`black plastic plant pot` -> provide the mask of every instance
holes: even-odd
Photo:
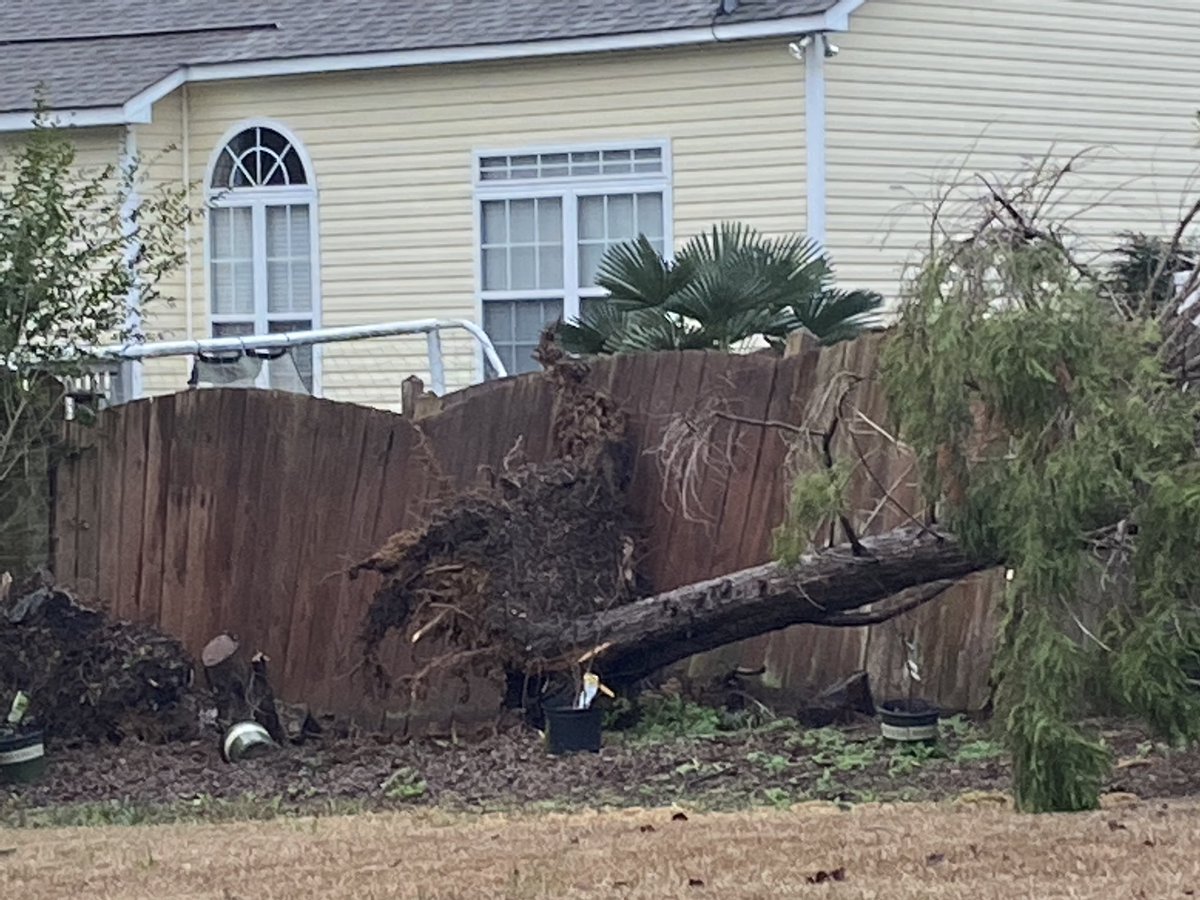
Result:
[[[37,780],[45,770],[46,764],[43,733],[39,728],[0,728],[0,783],[28,783]]]
[[[890,741],[914,743],[918,742],[935,743],[938,737],[939,710],[934,706],[922,700],[889,700],[880,704],[881,728],[883,737]]]
[[[549,708],[545,709],[547,738],[550,753],[557,755],[579,752],[599,752],[601,747],[602,719],[602,710],[595,706],[584,709],[565,707]]]

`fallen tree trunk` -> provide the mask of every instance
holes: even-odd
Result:
[[[728,644],[798,624],[845,626],[880,621],[932,599],[967,575],[992,567],[997,560],[972,558],[949,536],[913,526],[862,539],[860,552],[846,544],[806,556],[794,567],[771,563],[744,570],[578,618],[566,626],[528,622],[520,631],[530,663],[554,660],[569,664],[589,661],[609,685],[625,685],[673,663]],[[901,599],[893,607],[878,614],[855,615],[851,612],[916,589],[920,592],[914,601]]]

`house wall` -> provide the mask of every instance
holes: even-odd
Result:
[[[239,121],[259,117],[277,120],[296,133],[312,158],[319,191],[322,325],[333,326],[430,317],[464,317],[477,320],[472,151],[499,148],[668,138],[673,144],[674,229],[677,240],[722,219],[740,219],[772,232],[803,230],[805,203],[803,67],[789,55],[783,41],[763,43],[530,61],[190,85],[188,102],[191,176],[201,179],[221,138]],[[414,373],[427,378],[424,338],[327,345],[324,351],[324,395],[332,399],[396,407],[402,379]],[[447,341],[450,386],[468,383],[476,363],[469,343]],[[207,331],[203,254],[197,251],[193,267],[196,332]]]
[[[139,162],[146,192],[162,189],[175,189],[197,181],[197,176],[186,171],[184,156],[185,139],[182,112],[183,91],[177,91],[155,104],[152,123],[133,126]],[[175,340],[199,336],[189,333],[187,326],[187,264],[162,280],[156,287],[160,295],[143,309],[142,326],[149,340]],[[148,394],[168,393],[185,388],[189,370],[187,358],[150,359],[143,364],[143,391]],[[180,237],[191,254],[198,257],[202,252],[202,243],[197,239],[204,225],[199,217],[196,224]],[[197,191],[191,191],[191,204],[196,213],[200,213],[202,200]],[[202,300],[201,296],[193,296],[193,303]]]
[[[1195,198],[1200,160],[1194,116],[1200,103],[1200,6],[1193,0],[969,0],[868,0],[852,17],[850,33],[836,36],[842,52],[827,64],[828,140],[828,242],[844,278],[895,295],[901,270],[928,235],[929,214],[924,206],[938,187],[978,171],[1014,174],[1025,157],[1065,156],[1095,147],[1072,178],[1058,215],[1069,217],[1090,248],[1111,246],[1115,234],[1132,228],[1167,235],[1173,231],[1186,190]]]

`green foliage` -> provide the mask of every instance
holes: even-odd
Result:
[[[129,304],[146,305],[157,298],[157,282],[182,261],[181,226],[187,215],[183,189],[147,189],[135,163],[86,172],[78,166],[75,150],[63,131],[47,126],[40,118],[35,128],[0,165],[0,545],[6,545],[6,562],[29,568],[46,560],[37,557],[47,551],[26,533],[46,520],[43,495],[49,448],[56,440],[68,381],[88,374],[87,349],[94,344],[135,338]],[[11,544],[25,546],[21,559],[11,558]]]
[[[393,772],[381,785],[384,795],[391,799],[402,800],[416,800],[424,797],[428,789],[427,783],[416,770],[408,767],[401,767]]]
[[[811,547],[814,533],[821,525],[844,511],[845,498],[851,472],[847,465],[839,463],[832,467],[801,472],[793,479],[783,521],[774,534],[774,552],[777,559],[785,565],[795,565]]]
[[[1075,810],[1095,807],[1110,760],[1100,741],[1076,724],[1089,678],[1108,678],[1111,691],[1164,735],[1188,742],[1200,738],[1200,696],[1194,688],[1200,669],[1200,564],[1193,544],[1200,522],[1200,468],[1196,464],[1195,430],[1200,414],[1196,391],[1183,389],[1162,364],[1163,319],[1134,314],[1141,300],[1118,292],[1163,290],[1146,272],[1153,242],[1131,244],[1112,272],[1094,272],[1075,260],[1060,228],[1037,221],[1060,181],[1041,170],[1006,192],[995,190],[966,230],[973,237],[937,240],[909,286],[883,364],[891,409],[903,437],[918,451],[926,496],[939,499],[940,515],[970,550],[1006,560],[1012,570],[996,667],[997,707],[1013,761],[1018,805],[1027,810]],[[1082,591],[1083,585],[1100,581],[1098,565],[1118,574],[1103,584],[1132,582],[1130,590]],[[964,230],[939,221],[935,234],[960,234]]]
[[[965,743],[959,746],[954,754],[954,760],[961,763],[991,760],[1003,757],[1006,752],[1003,745],[995,741],[982,739]]]
[[[777,809],[787,809],[792,805],[793,799],[792,795],[788,790],[778,787],[768,787],[762,791],[763,799],[770,805]]]
[[[659,254],[645,236],[610,248],[599,267],[596,284],[608,292],[607,299],[586,303],[577,322],[559,324],[557,333],[567,351],[588,354],[677,349],[732,349],[758,336],[779,347],[789,333],[804,328],[827,344],[851,338],[874,323],[882,298],[874,292],[837,290],[832,265],[816,243],[794,235],[769,239],[741,223],[725,223],[693,238],[671,260]]]
[[[641,704],[641,715],[636,725],[630,731],[628,736],[631,740],[654,743],[685,738],[710,737],[721,731],[721,714],[717,709],[697,704],[678,696],[646,696]]]
[[[1129,299],[1146,298],[1148,311],[1156,313],[1175,297],[1176,290],[1172,277],[1178,272],[1190,270],[1197,248],[1174,245],[1164,238],[1131,232],[1121,235],[1121,242],[1113,251],[1113,260],[1104,276],[1104,283],[1115,296]]]
[[[777,775],[786,771],[792,766],[792,762],[786,757],[776,754],[769,754],[762,751],[750,751],[745,757],[748,762],[765,770],[768,774]]]

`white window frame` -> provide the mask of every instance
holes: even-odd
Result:
[[[312,160],[304,144],[287,125],[270,119],[254,118],[238,122],[223,134],[210,155],[204,182],[206,206],[203,261],[206,292],[206,333],[211,336],[215,325],[225,323],[245,323],[250,316],[214,313],[212,274],[212,230],[208,210],[224,208],[251,208],[255,307],[253,315],[255,335],[266,335],[272,323],[311,322],[309,329],[322,328],[322,315],[319,243],[319,194]],[[282,205],[307,205],[309,212],[311,292],[312,302],[310,314],[268,313],[267,303],[266,207]],[[306,179],[306,185],[269,186],[243,189],[215,189],[212,185],[216,167],[229,143],[242,132],[254,128],[271,129],[287,139],[302,164]],[[312,396],[322,397],[321,345],[312,345]],[[256,383],[260,387],[268,387],[268,372],[265,366]]]
[[[602,287],[579,288],[579,267],[578,202],[581,197],[615,194],[660,194],[662,198],[664,254],[669,258],[674,249],[673,168],[671,139],[644,139],[557,145],[541,145],[477,150],[473,152],[473,260],[475,275],[475,314],[481,327],[484,321],[484,307],[487,300],[563,300],[563,316],[567,321],[578,317],[582,300],[606,296]],[[494,200],[524,200],[559,197],[562,203],[563,231],[563,290],[484,291],[482,243],[482,203]],[[636,150],[660,149],[663,169],[657,173],[606,174],[495,180],[484,180],[481,176],[481,160],[490,157]],[[484,363],[482,353],[477,353],[476,369],[482,376]]]

